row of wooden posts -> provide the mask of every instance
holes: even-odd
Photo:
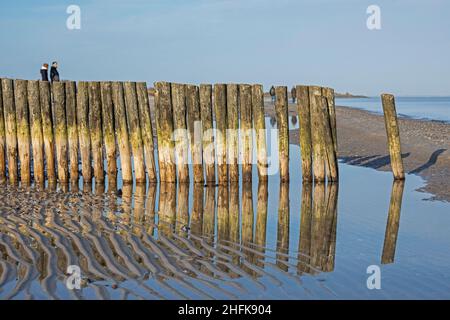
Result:
[[[77,182],[80,174],[79,165],[81,159],[81,172],[84,182],[104,183],[106,173],[111,184],[116,182],[118,170],[117,159],[119,155],[123,183],[145,183],[148,179],[150,183],[161,182],[190,182],[187,154],[190,149],[193,166],[193,179],[195,183],[220,184],[239,181],[239,146],[242,154],[242,181],[252,181],[253,128],[256,135],[256,158],[259,180],[267,181],[267,152],[265,128],[264,93],[262,85],[230,84],[202,85],[198,86],[156,81],[154,94],[156,133],[155,141],[147,85],[143,82],[79,82],[67,81],[51,83],[40,81],[1,79],[0,96],[0,181],[8,178],[11,183],[30,183],[33,175],[35,182],[42,183],[45,179],[62,183]],[[336,115],[333,89],[301,85],[296,87],[298,112],[300,124],[300,139],[303,181],[336,182],[338,178]],[[280,86],[276,88],[275,108],[277,117],[280,181],[289,182],[289,140],[287,87]],[[401,178],[404,168],[397,166],[399,150],[398,128],[393,97],[384,94],[383,98],[390,149],[395,149],[392,154],[394,175]],[[195,137],[198,122],[201,137]],[[183,136],[174,138],[174,132],[181,132]],[[394,105],[393,114],[389,114],[389,105]],[[155,160],[155,149],[157,150],[158,171]]]

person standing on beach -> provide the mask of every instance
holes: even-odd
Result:
[[[291,90],[291,95],[293,103],[297,102],[296,101],[296,89],[294,85]]]
[[[52,66],[50,72],[50,76],[51,82],[60,81],[59,73],[57,69],[58,68],[58,64],[56,61],[52,63]]]
[[[269,92],[272,99],[273,104],[275,101],[275,89],[273,85],[272,87],[271,87]]]
[[[48,66],[50,66],[46,63],[44,63],[41,68],[40,70],[41,78],[42,81],[47,81],[47,82],[49,81],[48,76]]]

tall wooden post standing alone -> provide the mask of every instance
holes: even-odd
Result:
[[[3,103],[2,92],[2,84],[1,86],[2,79],[0,79],[0,183],[6,180],[6,158],[5,156],[6,140],[5,124],[4,119]]]
[[[227,159],[229,166],[229,182],[239,182],[239,92],[237,84],[228,84],[227,87],[227,135],[226,139],[227,143]]]
[[[203,137],[203,158],[205,165],[206,184],[210,185],[215,183],[215,160],[214,137],[213,129],[212,112],[212,86],[205,84],[201,84],[199,89],[200,93],[200,110],[202,123]]]
[[[77,101],[77,127],[79,139],[80,152],[82,167],[82,174],[84,183],[90,183],[92,180],[91,157],[91,147],[89,127],[89,90],[87,82],[78,82]]]
[[[95,179],[95,183],[104,183],[103,153],[102,123],[101,119],[102,115],[102,111],[100,89],[100,82],[89,82],[89,122],[91,142],[94,175]]]
[[[309,86],[309,95],[311,118],[311,137],[312,143],[313,165],[313,173],[315,182],[323,182],[326,180],[325,165],[325,151],[323,148],[324,143],[323,139],[324,135],[322,129],[322,116],[320,106],[317,102],[322,100],[316,100],[316,96],[321,96],[321,88],[317,86]]]
[[[137,183],[145,183],[146,181],[145,165],[144,160],[144,151],[141,132],[139,120],[138,105],[136,88],[136,84],[133,82],[124,82],[125,99],[126,103],[127,117],[129,129],[129,137],[133,155],[133,159],[135,176]]]
[[[130,145],[129,141],[127,119],[126,114],[124,94],[123,89],[123,84],[120,82],[112,82],[113,102],[115,119],[115,123],[116,137],[117,141],[119,150],[120,160],[122,175],[122,179],[125,184],[130,184],[133,182],[133,178],[131,162],[131,156]]]
[[[159,164],[160,174],[160,182],[175,183],[176,181],[176,169],[174,148],[175,149],[174,143],[172,138],[174,129],[173,122],[173,114],[171,94],[171,85],[167,82],[157,82],[155,85],[156,92],[155,97],[155,111],[157,128]]]
[[[186,97],[187,115],[188,113],[187,121],[187,125],[189,132],[190,145],[192,161],[193,165],[194,183],[204,183],[203,160],[202,133],[202,127],[200,109],[200,104],[199,87],[194,85],[186,85]]]
[[[152,122],[151,118],[149,100],[147,85],[145,82],[137,82],[136,85],[138,101],[139,113],[139,117],[144,149],[145,158],[146,170],[148,177],[150,183],[157,183],[156,168],[154,154],[154,143]]]
[[[245,84],[241,84],[239,87],[239,96],[240,118],[240,135],[242,159],[242,178],[243,182],[252,182],[252,160],[253,144],[252,137],[253,137],[252,130],[252,89],[250,85]]]
[[[174,135],[176,154],[176,161],[178,177],[178,181],[181,183],[185,183],[189,182],[188,144],[189,145],[187,132],[186,117],[186,103],[185,88],[184,84],[176,84],[171,84],[174,128]]]
[[[264,94],[262,85],[252,85],[252,102],[253,116],[254,128],[256,132],[257,161],[258,173],[260,181],[264,181],[268,180],[268,176],[267,167],[268,165],[267,160],[266,137],[265,123],[264,104]]]
[[[306,182],[312,182],[312,153],[311,130],[311,117],[310,108],[309,91],[308,86],[296,86],[297,99],[297,103],[299,119],[299,123],[300,145],[301,149],[302,169],[302,180]]]
[[[28,114],[27,91],[27,80],[14,80],[14,91],[16,111],[17,139],[18,145],[18,149],[20,164],[21,182],[26,184],[30,183],[31,179],[30,166],[30,129],[28,120],[29,116]]]
[[[49,185],[55,184],[56,180],[55,148],[55,144],[53,128],[52,108],[51,95],[51,90],[50,83],[46,81],[39,81],[39,89],[41,113],[42,125],[43,138],[45,158],[46,166],[47,178],[49,182]]]
[[[73,183],[77,183],[79,174],[78,165],[78,140],[77,117],[76,111],[77,106],[76,87],[76,83],[72,81],[65,82],[66,98],[66,113],[67,123],[68,143],[69,155],[70,171],[70,178]]]
[[[218,166],[218,184],[226,184],[228,181],[227,148],[226,138],[227,120],[227,113],[226,106],[227,108],[226,93],[226,84],[215,84],[214,87],[214,115],[216,122],[216,147]]]
[[[42,131],[41,110],[40,104],[39,85],[39,81],[28,81],[27,87],[28,99],[29,112],[31,135],[32,148],[34,173],[34,178],[37,183],[41,184],[45,181],[44,172],[44,154],[43,135]]]
[[[387,136],[389,152],[390,152],[391,165],[395,180],[401,180],[405,179],[405,177],[401,151],[400,135],[395,104],[395,99],[393,95],[389,94],[382,94],[381,96],[382,100]]]
[[[53,82],[52,87],[53,104],[54,124],[55,139],[56,153],[56,159],[58,175],[58,179],[60,183],[65,184],[69,182],[68,165],[68,160],[67,155],[68,151],[67,130],[66,122],[65,101],[65,90],[63,82]]]
[[[289,135],[288,112],[288,102],[287,87],[283,86],[279,86],[275,88],[276,94],[276,99],[275,106],[277,119],[278,129],[279,160],[280,166],[280,178],[281,182],[289,182]]]
[[[114,111],[112,95],[112,87],[111,82],[101,82],[101,98],[102,108],[103,140],[105,147],[106,157],[106,161],[108,180],[108,184],[115,185],[117,177],[116,148],[115,132],[114,119]]]

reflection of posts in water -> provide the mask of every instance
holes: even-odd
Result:
[[[327,189],[325,184],[317,184],[314,186],[313,197],[313,205],[311,225],[310,262],[310,266],[317,270],[328,272],[334,270],[334,263],[336,240],[337,210],[337,206],[338,184],[329,184]]]
[[[177,202],[176,225],[176,232],[181,235],[186,235],[186,231],[189,224],[189,183],[179,183],[178,188]]]
[[[206,187],[206,196],[204,209],[203,214],[203,234],[209,242],[213,240],[214,236],[215,224],[215,187]]]
[[[229,240],[229,208],[228,189],[228,185],[218,186],[218,198],[217,215],[218,223],[217,221],[218,227],[218,240]]]
[[[235,182],[230,183],[229,208],[229,239],[231,243],[230,246],[235,249],[239,250],[240,236],[240,213],[239,190],[239,184]],[[236,264],[239,260],[239,256],[232,253],[233,260]]]
[[[252,188],[252,183],[243,183],[242,190],[242,244],[247,247],[253,243],[253,231],[254,217],[253,211]]]
[[[148,188],[147,197],[145,201],[145,205],[144,224],[145,229],[149,235],[154,236],[155,213],[155,207],[156,197],[157,185],[150,183]]]
[[[338,184],[329,184],[327,191],[327,202],[325,224],[325,229],[324,233],[327,239],[324,247],[325,251],[325,261],[323,271],[330,272],[334,270],[335,259],[336,241],[337,217]]]
[[[160,186],[159,204],[158,217],[158,231],[164,234],[169,234],[172,232],[176,217],[176,184],[170,183],[162,183]]]
[[[257,204],[257,209],[256,226],[254,243],[257,245],[255,249],[259,251],[263,256],[265,253],[266,241],[267,219],[268,194],[268,181],[260,181],[258,185]],[[258,260],[256,265],[263,266],[263,263]],[[265,259],[261,258],[263,260]]]
[[[404,188],[404,180],[395,180],[393,184],[390,203],[388,218],[386,229],[382,256],[381,263],[385,264],[394,263],[395,252],[398,234],[402,201],[403,194]]]
[[[277,239],[277,266],[284,271],[288,271],[288,267],[287,263],[289,259],[288,255],[289,249],[289,223],[290,219],[289,206],[289,183],[280,183],[279,200],[278,216]]]
[[[190,225],[191,229],[191,233],[197,236],[200,236],[202,232],[203,216],[203,212],[204,190],[204,184],[194,184],[193,205],[191,215],[191,223]]]
[[[253,241],[254,237],[253,233],[254,219],[253,203],[252,194],[252,182],[244,182],[242,186],[242,243],[242,251],[246,257],[246,259],[252,264],[254,263],[255,255],[252,251],[245,249],[248,248],[253,248]],[[247,272],[252,275],[256,275],[254,271],[250,269],[243,266],[243,269]]]
[[[312,183],[306,182],[302,185],[301,212],[300,233],[299,237],[298,254],[298,264],[297,268],[299,274],[304,273],[309,273],[310,269],[310,260],[311,254],[310,250],[312,233],[311,235],[312,209],[312,190],[313,186]]]
[[[141,183],[142,184],[136,184],[136,187],[134,195],[133,221],[135,225],[142,225],[144,218],[145,199],[146,193],[146,185]]]
[[[124,222],[123,223],[128,225],[130,222],[131,213],[132,207],[132,201],[133,185],[131,184],[124,184],[122,190],[122,209],[123,213],[120,219]]]

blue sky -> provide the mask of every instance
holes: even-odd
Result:
[[[450,1],[444,0],[179,0],[70,0],[23,0],[19,1],[0,1],[0,76],[30,79],[38,78],[40,65],[44,62],[59,61],[62,79],[79,80],[131,80],[153,82],[159,80],[190,83],[243,82],[263,84],[266,88],[271,85],[315,84],[333,87],[337,90],[372,95],[389,92],[399,95],[450,95]],[[369,31],[366,26],[366,8],[372,4],[380,5],[382,30]],[[81,30],[67,30],[66,25],[66,9],[71,3],[81,7]]]

